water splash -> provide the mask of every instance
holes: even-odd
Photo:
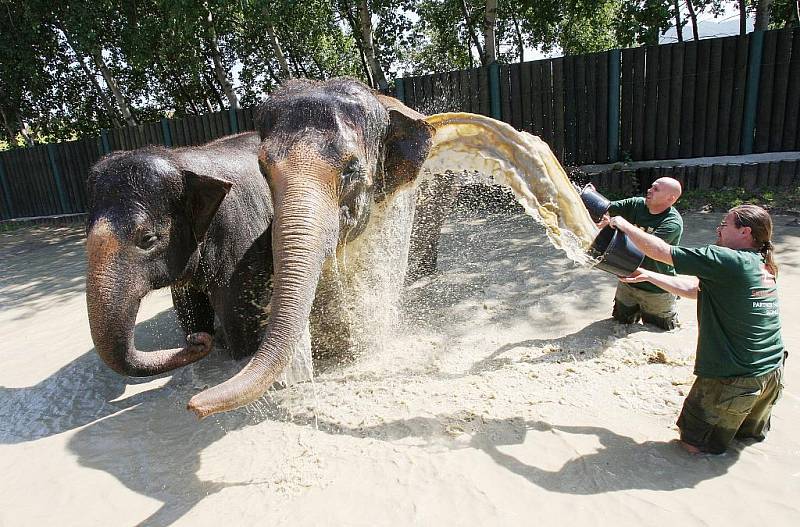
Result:
[[[480,115],[465,113],[443,113],[430,116],[425,120],[436,128],[433,147],[423,167],[425,175],[447,172],[475,171],[492,177],[494,181],[509,188],[528,214],[544,226],[549,240],[557,248],[563,250],[570,259],[583,265],[589,265],[593,261],[586,252],[597,232],[576,190],[547,144],[539,138],[523,131],[518,131],[508,124]]]

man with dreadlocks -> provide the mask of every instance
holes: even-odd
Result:
[[[611,218],[610,225],[625,232],[634,244],[650,258],[674,266],[678,276],[670,276],[639,268],[633,276],[620,279],[628,283],[649,282],[677,295],[698,300],[698,339],[694,372],[697,377],[686,399],[677,422],[682,446],[691,453],[723,453],[734,438],[763,440],[770,426],[771,411],[781,392],[785,351],[781,336],[776,281],[778,269],[773,257],[772,220],[767,211],[756,205],[743,205],[731,208],[718,226],[716,244],[698,248],[671,246],[662,240],[639,229],[619,216]]]

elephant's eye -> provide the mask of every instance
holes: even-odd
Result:
[[[362,174],[363,170],[361,165],[357,159],[353,159],[347,163],[342,172],[342,178],[344,183],[348,183],[354,180],[358,180]]]
[[[137,247],[143,250],[148,250],[152,248],[158,240],[158,237],[153,233],[149,232],[141,235],[137,243]]]

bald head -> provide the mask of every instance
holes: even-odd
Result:
[[[666,210],[674,204],[679,198],[682,192],[682,187],[679,181],[669,177],[662,177],[653,182],[647,192],[645,202],[651,214],[657,214]]]

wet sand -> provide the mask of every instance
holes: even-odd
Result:
[[[787,363],[786,388],[773,417],[773,430],[765,443],[739,444],[723,456],[690,456],[677,447],[674,422],[691,383],[696,326],[694,301],[680,300],[681,329],[669,333],[640,325],[620,326],[609,319],[615,281],[610,275],[577,267],[547,242],[542,228],[523,215],[459,213],[449,218],[441,245],[440,272],[405,289],[400,325],[383,346],[353,363],[319,370],[315,381],[272,392],[256,405],[199,422],[184,407],[192,394],[231,375],[239,366],[217,351],[199,363],[159,378],[136,381],[120,377],[103,365],[93,350],[85,310],[83,229],[30,228],[0,236],[0,526],[48,525],[84,526],[133,525],[497,525],[570,523],[581,525],[797,525],[800,520],[800,360],[794,356]],[[781,308],[786,348],[800,349],[800,231],[790,217],[776,216]],[[149,295],[139,314],[135,340],[141,349],[178,346],[181,340],[167,289]],[[686,214],[686,245],[709,243],[721,214]]]

